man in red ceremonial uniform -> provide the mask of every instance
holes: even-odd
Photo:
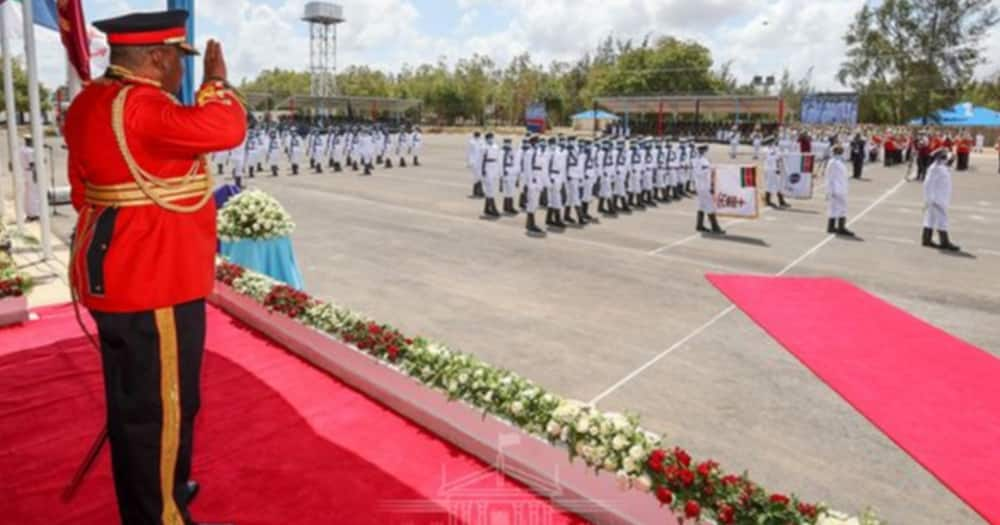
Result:
[[[73,205],[80,213],[73,245],[71,276],[75,297],[90,310],[99,331],[113,472],[120,515],[123,525],[193,525],[187,506],[194,493],[189,486],[194,420],[199,407],[200,373],[205,337],[205,299],[212,291],[216,240],[216,212],[212,196],[212,184],[203,155],[239,145],[247,132],[245,108],[226,81],[226,68],[220,44],[209,40],[204,59],[205,80],[197,94],[196,107],[181,106],[172,94],[180,91],[184,56],[198,52],[186,42],[185,25],[189,13],[176,11],[140,13],[94,23],[107,34],[112,53],[107,73],[84,88],[68,110],[65,130]]]

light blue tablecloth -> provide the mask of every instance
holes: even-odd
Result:
[[[288,237],[284,237],[268,240],[242,240],[234,242],[221,241],[221,254],[234,263],[286,283],[294,288],[301,290],[303,286],[302,277],[297,265],[291,241]]]

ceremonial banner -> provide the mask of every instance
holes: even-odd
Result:
[[[782,156],[784,171],[783,190],[782,192],[786,197],[798,199],[811,199],[813,195],[813,186],[814,156],[810,154],[793,153]]]
[[[758,207],[759,203],[757,184],[757,166],[720,165],[713,170],[713,196],[717,215],[724,216],[746,218],[757,218],[759,211]]]
[[[59,0],[57,4],[59,28],[63,44],[66,49],[68,58],[82,82],[87,82],[91,79],[90,60],[90,43],[85,24],[85,18],[80,0]]]

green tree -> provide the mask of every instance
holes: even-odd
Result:
[[[1000,13],[991,0],[886,0],[876,7],[865,4],[858,12],[844,37],[848,48],[847,57],[838,71],[838,78],[841,83],[858,91],[862,98],[863,118],[868,117],[896,122],[902,122],[914,117],[927,117],[937,110],[955,103],[962,87],[969,82],[976,66],[984,62],[982,40],[1000,19]]]
[[[28,77],[26,69],[22,65],[20,57],[14,57],[12,60],[12,68],[15,98],[15,108],[18,113],[28,113],[30,110],[28,92]],[[42,112],[51,110],[52,105],[50,100],[51,96],[51,91],[39,82],[39,89],[41,108]],[[2,82],[0,84],[0,97],[6,96]],[[0,98],[0,101],[5,100]]]

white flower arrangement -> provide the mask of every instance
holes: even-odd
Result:
[[[258,240],[264,240],[288,236],[294,231],[295,225],[287,211],[271,196],[260,190],[247,190],[231,198],[218,212],[218,234],[221,240],[234,241],[247,239]]]
[[[451,400],[464,402],[511,424],[530,434],[566,449],[572,459],[579,458],[596,471],[605,471],[614,477],[618,486],[624,490],[631,488],[651,492],[655,483],[647,471],[647,462],[654,450],[663,448],[662,437],[641,428],[637,415],[602,411],[586,403],[561,398],[511,371],[491,366],[470,355],[452,350],[442,343],[417,338],[409,340],[398,359],[381,361],[384,365],[394,368],[423,384],[447,395]],[[366,316],[329,303],[316,301],[296,321],[344,341],[344,335],[359,323],[375,323]],[[231,284],[235,291],[261,302],[278,282],[247,270]],[[818,517],[818,525],[878,525],[879,521],[874,515],[862,514],[861,519],[830,511]]]

